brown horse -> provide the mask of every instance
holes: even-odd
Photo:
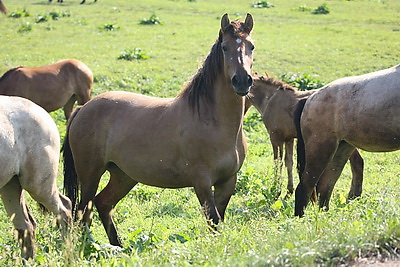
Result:
[[[6,15],[8,12],[7,8],[6,7],[1,0],[0,1],[0,11],[4,14]]]
[[[254,46],[250,37],[250,33],[253,27],[253,18],[249,13],[244,23],[237,21],[230,22],[227,13],[222,18],[219,36],[202,66],[197,73],[176,98],[156,98],[133,93],[112,91],[99,95],[74,112],[70,119],[64,145],[65,183],[66,191],[73,203],[76,201],[78,180],[80,184],[80,201],[78,207],[78,215],[83,212],[83,221],[89,225],[92,217],[92,206],[89,202],[94,201],[111,244],[122,246],[110,214],[115,205],[138,183],[167,188],[193,187],[207,218],[213,226],[223,220],[225,211],[236,184],[237,174],[245,158],[246,144],[242,129],[245,106],[245,97],[253,82],[251,75]],[[109,184],[95,197],[101,176],[107,169],[110,174]]]
[[[19,96],[29,99],[42,107],[49,112],[56,110],[64,106],[64,116],[68,119],[71,115],[74,104],[77,101],[80,106],[90,100],[91,89],[93,82],[93,76],[91,70],[83,63],[74,59],[64,59],[53,64],[39,67],[19,67],[8,70],[0,79],[0,95]]]
[[[63,0],[57,0],[57,2],[62,3],[63,3]],[[84,4],[86,0],[81,0],[83,1],[79,4]],[[52,2],[52,0],[49,0],[49,2]],[[94,0],[94,2],[97,2],[97,0]]]
[[[335,184],[342,171],[345,163],[356,148],[372,152],[388,152],[400,149],[400,108],[398,104],[400,100],[400,65],[391,68],[363,75],[339,79],[325,86],[318,92],[309,97],[305,104],[299,106],[298,112],[295,116],[295,121],[299,128],[298,151],[298,157],[301,177],[295,193],[295,215],[302,216],[313,190],[316,184],[320,195],[320,207],[329,208],[329,201]]]
[[[294,120],[294,113],[297,105],[301,99],[306,99],[311,95],[319,90],[299,91],[294,87],[272,78],[265,78],[262,76],[256,76],[254,80],[254,84],[251,88],[249,93],[246,97],[246,107],[253,105],[261,115],[265,126],[270,136],[270,140],[273,148],[274,160],[283,159],[283,148],[285,145],[285,155],[284,159],[287,170],[288,180],[287,190],[289,195],[293,193],[293,149],[294,139],[298,137]],[[353,176],[350,190],[348,195],[348,199],[352,199],[361,195],[362,189],[364,161],[356,148],[349,159]]]

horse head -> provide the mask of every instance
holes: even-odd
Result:
[[[232,87],[238,95],[243,96],[247,94],[253,83],[252,74],[251,70],[253,61],[253,55],[254,45],[250,36],[251,31],[253,28],[253,17],[248,13],[244,22],[234,21],[230,22],[227,13],[221,18],[221,26],[219,38],[223,52],[225,71],[231,82]]]

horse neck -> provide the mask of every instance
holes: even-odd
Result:
[[[255,80],[253,85],[247,97],[248,101],[262,114],[263,112],[266,108],[271,98],[277,91],[279,87],[278,85],[268,84],[258,80]]]
[[[242,97],[236,94],[231,84],[231,81],[222,75],[217,79],[215,84],[214,93],[214,101],[213,105],[214,113],[213,117],[217,124],[223,127],[227,126],[236,131],[241,127],[244,114],[245,110],[245,97]]]

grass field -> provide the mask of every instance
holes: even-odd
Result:
[[[400,57],[400,2],[395,0],[356,0],[352,1],[332,0],[274,0],[271,8],[252,8],[254,1],[162,0],[99,0],[95,4],[90,0],[84,5],[79,5],[79,0],[67,0],[62,4],[40,0],[3,0],[11,16],[0,15],[0,73],[18,65],[35,66],[48,64],[64,58],[75,58],[86,63],[95,75],[93,95],[112,90],[123,90],[163,97],[174,97],[197,70],[217,37],[221,15],[228,13],[231,19],[244,19],[247,12],[251,13],[255,21],[253,36],[256,48],[253,71],[277,77],[296,75],[325,83],[343,77],[371,72],[398,64]],[[378,260],[399,257],[400,241],[400,229],[399,152],[387,153],[373,153],[361,152],[365,160],[363,197],[346,204],[346,196],[350,187],[351,171],[347,165],[335,189],[329,212],[321,212],[310,205],[303,219],[293,218],[294,198],[276,200],[272,195],[277,188],[283,191],[286,185],[284,171],[281,176],[274,166],[272,151],[266,131],[257,113],[252,109],[246,116],[245,127],[249,151],[240,173],[237,189],[228,207],[225,221],[216,235],[209,231],[193,189],[166,190],[142,185],[137,186],[116,206],[115,221],[125,246],[121,251],[107,246],[108,240],[96,213],[90,232],[83,235],[75,226],[68,242],[64,242],[53,222],[53,216],[41,213],[31,200],[30,204],[34,217],[38,220],[36,258],[28,264],[34,266],[89,266],[93,265],[124,266],[179,265],[232,266],[255,265],[293,266],[350,264],[363,258]],[[16,265],[23,262],[19,257],[19,247],[13,235],[13,228],[1,204],[0,213],[0,265]],[[118,60],[122,51],[129,52],[139,48],[148,59]],[[65,121],[62,111],[52,112],[63,139],[65,132]],[[163,23],[156,25],[143,25],[139,22],[154,15]],[[329,8],[330,14],[313,14],[312,11],[324,4]],[[62,175],[58,180],[61,188]],[[105,175],[103,185],[108,181]]]

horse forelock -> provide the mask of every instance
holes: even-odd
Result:
[[[10,69],[3,74],[0,78],[0,82],[4,80],[12,73],[18,69],[23,67],[24,66],[20,66]]]
[[[245,24],[245,23],[235,20],[230,23],[229,26],[224,29],[224,32],[221,31],[223,30],[220,30],[219,37],[219,41],[222,42],[222,37],[223,33],[230,33],[230,34],[234,36],[232,37],[244,39],[248,37],[249,33],[249,28],[248,30]]]

